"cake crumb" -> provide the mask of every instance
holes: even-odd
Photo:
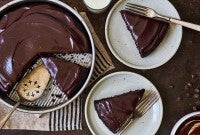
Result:
[[[191,94],[190,93],[186,93],[186,98],[192,97],[191,96]]]
[[[189,90],[190,87],[187,85],[185,85],[184,90]]]
[[[178,103],[181,99],[180,95],[179,98],[178,96],[176,100]]]
[[[198,88],[197,88],[193,90],[197,93],[199,93],[200,91],[200,89]]]
[[[194,103],[198,106],[200,105],[200,100],[199,100]]]
[[[199,98],[199,94],[195,94],[192,96],[196,99]]]
[[[191,83],[187,83],[187,84],[191,89],[192,85]]]
[[[193,111],[197,111],[197,107],[195,106],[192,107]]]
[[[193,79],[196,77],[193,73],[191,76],[192,80]]]

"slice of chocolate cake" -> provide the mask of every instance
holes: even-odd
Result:
[[[113,97],[106,98],[98,100],[95,100],[94,103],[95,109],[99,117],[102,121],[108,128],[108,129],[114,133],[117,133],[121,128],[125,122],[129,119],[132,114],[134,114],[135,109],[138,103],[141,99],[143,95],[145,90],[144,89],[133,91],[119,95],[117,95]]]
[[[156,47],[160,44],[166,34],[167,31],[169,27],[169,23],[162,21],[153,19],[138,15],[128,11],[124,10],[123,10],[121,11],[120,12],[122,17],[126,24],[127,28],[130,32],[134,40],[137,47],[142,58],[147,56],[152,52],[154,51]]]
[[[51,76],[51,77],[55,79],[58,86],[67,96],[69,98],[73,97],[77,92],[83,85],[89,73],[89,69],[83,67],[77,64],[70,62],[61,60],[61,59],[50,57],[43,57],[42,60],[49,72]]]

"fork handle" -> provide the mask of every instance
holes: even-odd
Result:
[[[200,25],[195,24],[183,21],[177,19],[171,18],[170,18],[169,22],[170,20],[170,22],[178,24],[191,29],[195,30],[200,32]]]

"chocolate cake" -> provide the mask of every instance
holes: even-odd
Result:
[[[61,60],[61,59],[51,57],[49,58],[42,58],[42,60],[52,77],[56,80],[57,85],[69,98],[74,96],[75,93],[80,89],[83,84],[85,79],[86,79],[88,74],[86,73],[89,73],[89,69],[87,69],[81,66],[71,62]]]
[[[184,121],[180,126],[176,132],[175,135],[200,135],[200,115],[195,115],[197,116],[193,116]]]
[[[126,24],[127,28],[130,32],[134,40],[137,47],[142,58],[147,56],[156,49],[156,48],[161,42],[166,34],[167,31],[169,27],[169,23],[162,21],[153,19],[138,15],[128,11],[124,10],[120,11],[120,12],[123,19]]]
[[[34,4],[33,3],[28,5],[24,5],[8,11],[1,15],[0,24],[0,91],[5,93],[9,93],[11,89],[21,78],[29,67],[33,65],[37,59],[43,57],[50,56],[55,53],[90,53],[90,49],[88,39],[86,33],[77,19],[67,12],[58,7],[46,3]],[[61,67],[61,68],[58,68],[60,74],[61,70],[62,66],[67,62],[63,61],[57,63],[57,67]],[[63,79],[63,76],[58,75],[54,78],[59,82]],[[74,71],[73,66],[66,70]],[[66,85],[60,85],[64,91]],[[77,74],[77,78],[82,77]]]
[[[145,90],[144,89],[133,91],[119,95],[113,96],[115,97],[110,97],[98,100],[95,100],[94,103],[95,109],[99,117],[102,121],[108,128],[108,129],[114,133],[117,133],[122,127],[125,122],[129,119],[132,114],[134,114],[135,109],[138,103],[141,99],[143,95]]]

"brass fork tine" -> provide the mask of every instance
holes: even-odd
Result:
[[[148,12],[148,9],[150,8],[147,7],[135,4],[128,3],[125,5],[125,9],[136,14],[143,15],[141,16],[146,16]]]
[[[143,11],[140,10],[127,7],[125,7],[125,9],[136,14],[138,14],[144,16],[147,14],[145,13],[147,12]]]
[[[130,5],[130,6],[139,8],[143,9],[147,9],[149,8],[144,6],[131,3],[127,3],[126,5]]]
[[[143,115],[154,105],[157,100],[158,102],[159,97],[157,93],[155,92],[153,92],[149,97],[147,101],[146,99],[146,102],[142,105],[144,106],[140,106],[140,109],[138,106],[137,110],[139,113],[139,114]]]
[[[138,105],[137,104],[136,110],[140,109],[143,105],[147,103],[149,99],[153,94],[153,91],[151,91],[143,98],[142,98]]]
[[[148,7],[143,6],[135,4],[129,3],[127,3],[126,6],[132,8],[144,11],[148,10]]]
[[[159,96],[156,92],[157,91],[151,90],[146,96],[142,98],[141,102],[137,105],[136,110],[136,112],[134,113],[136,113],[140,116],[144,115],[156,102],[157,100],[158,102]],[[129,120],[128,118],[128,121],[124,124],[122,129],[119,131],[118,135],[122,135],[123,133],[127,128],[128,127],[131,125],[132,121],[134,121],[134,119],[130,119],[133,117],[131,116]]]

